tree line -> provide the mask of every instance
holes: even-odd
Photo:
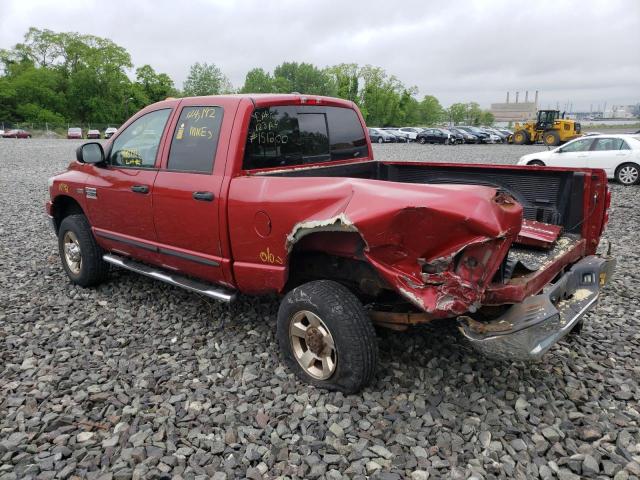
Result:
[[[358,105],[368,125],[377,126],[432,125],[451,122],[478,125],[492,124],[494,119],[490,112],[482,110],[476,102],[456,103],[446,108],[432,95],[416,98],[418,88],[405,86],[397,77],[387,74],[382,68],[369,65],[343,64],[321,68],[309,63],[285,62],[270,72],[258,67],[249,71],[242,86],[236,90],[218,65],[198,62],[192,65],[181,91],[177,89],[169,75],[157,72],[148,64],[135,69],[135,80],[126,75],[133,67],[130,55],[124,48],[105,38],[69,32],[55,32],[31,27],[26,33],[22,42],[9,49],[0,50],[0,122],[28,122],[42,124],[62,125],[70,122],[85,124],[120,124],[132,113],[148,104],[171,97],[241,93],[298,93],[339,97],[353,101]]]

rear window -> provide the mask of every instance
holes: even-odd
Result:
[[[69,128],[68,131],[70,133],[80,133],[81,131],[81,129],[79,128]]]
[[[288,166],[364,157],[369,155],[365,134],[356,112],[348,108],[316,106],[272,106],[274,107],[256,109],[251,116],[243,166],[244,170]]]

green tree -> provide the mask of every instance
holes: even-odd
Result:
[[[220,94],[231,93],[232,87],[230,82],[220,69],[215,64],[201,63],[197,62],[191,66],[189,73],[183,85],[183,92],[185,96],[193,96],[216,95]]]
[[[166,73],[156,73],[154,69],[149,65],[144,65],[136,69],[136,82],[141,88],[149,103],[152,103],[163,100],[169,97],[177,96],[178,93],[174,86],[173,80]]]
[[[240,91],[242,93],[269,93],[274,91],[274,81],[271,75],[263,70],[262,68],[254,68],[247,73],[244,84]]]
[[[330,77],[326,71],[319,69],[312,64],[292,62],[285,62],[275,68],[273,73],[275,91],[279,93],[287,93],[298,92],[302,94],[321,95],[335,95],[335,89]]]
[[[466,104],[465,117],[465,122],[469,125],[476,125],[474,126],[480,125],[481,121],[482,110],[477,102],[470,102]]]
[[[359,69],[358,65],[353,63],[349,64],[342,63],[326,69],[325,71],[331,80],[334,86],[335,95],[341,98],[353,101],[358,101],[359,85]]]
[[[466,104],[460,103],[454,103],[449,107],[448,112],[449,116],[451,120],[454,124],[462,124],[465,120],[467,108]]]
[[[495,123],[495,118],[493,114],[489,111],[486,110],[481,112],[480,119],[480,124],[486,126],[491,126]]]
[[[431,95],[425,95],[419,105],[419,113],[420,123],[427,126],[434,125],[443,120],[444,110],[437,98]]]

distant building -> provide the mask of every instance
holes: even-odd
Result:
[[[605,111],[604,114],[605,118],[616,119],[632,119],[636,116],[633,113],[634,109],[634,105],[613,105],[610,110]]]
[[[535,92],[535,99],[532,103],[528,101],[528,90],[525,94],[525,102],[519,102],[519,92],[516,91],[515,102],[509,102],[509,92],[507,92],[506,103],[492,103],[490,110],[494,117],[496,122],[523,122],[534,119],[536,118],[538,98],[538,91]]]

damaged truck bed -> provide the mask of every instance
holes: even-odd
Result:
[[[355,104],[344,100],[300,95],[235,95],[171,99],[148,106],[136,114],[108,142],[83,144],[67,171],[51,179],[47,209],[56,233],[63,267],[73,283],[88,287],[104,280],[110,265],[125,268],[220,301],[232,302],[238,293],[282,295],[277,318],[277,338],[285,362],[301,379],[318,386],[353,393],[372,380],[377,354],[374,325],[401,330],[438,319],[455,321],[468,341],[484,354],[507,359],[537,359],[577,324],[599,296],[615,265],[610,256],[596,253],[607,218],[610,196],[603,170],[375,161],[364,121]]]
[[[461,333],[479,350],[489,356],[505,359],[537,359],[578,323],[595,301],[614,268],[615,260],[595,255],[607,217],[610,195],[602,172],[501,166],[430,164],[408,162],[375,162],[320,168],[306,168],[261,173],[246,181],[260,186],[252,189],[262,195],[253,202],[267,201],[290,208],[303,191],[322,203],[322,211],[305,213],[307,220],[298,223],[287,233],[284,256],[295,259],[296,269],[282,274],[306,279],[324,273],[317,263],[306,278],[303,257],[313,258],[320,252],[342,258],[340,272],[363,270],[359,262],[372,266],[376,274],[343,279],[371,299],[369,313],[375,324],[398,330],[444,318],[457,319]],[[266,186],[277,178],[277,193]],[[396,291],[398,297],[389,301],[388,291]],[[242,190],[236,196],[245,198],[251,193]],[[234,186],[243,189],[242,180]]]

